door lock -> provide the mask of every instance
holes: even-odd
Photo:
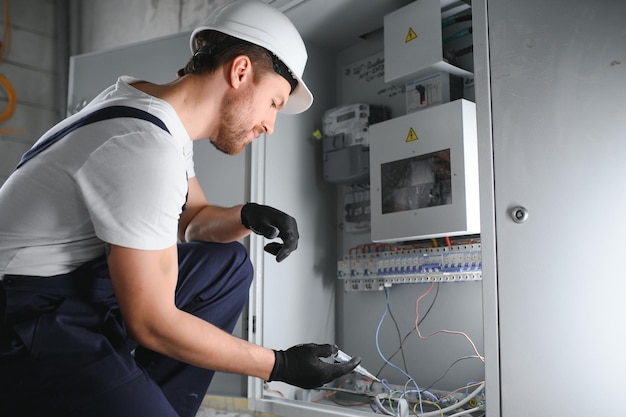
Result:
[[[511,215],[514,222],[519,224],[523,223],[527,221],[529,216],[528,211],[525,207],[519,206],[517,206],[511,210]]]

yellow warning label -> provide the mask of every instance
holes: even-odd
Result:
[[[410,27],[406,36],[405,41],[407,43],[417,38],[418,37],[415,31],[411,28]]]
[[[410,142],[415,141],[419,139],[416,133],[412,127],[411,127],[407,136],[406,141],[406,142]]]

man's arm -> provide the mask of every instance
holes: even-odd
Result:
[[[216,242],[220,243],[236,241],[248,235],[252,231],[269,239],[281,239],[283,243],[275,242],[268,243],[264,249],[275,256],[277,261],[281,262],[293,251],[297,248],[299,236],[296,220],[288,214],[269,206],[252,203],[226,208],[209,204],[197,179],[195,177],[188,180],[188,193],[186,207],[180,217],[178,233],[178,237],[181,242],[199,241]]]
[[[250,234],[250,230],[245,227],[241,222],[241,205],[228,208],[210,205],[196,177],[188,179],[188,193],[186,209],[181,215],[179,223],[179,240],[182,242],[197,241],[220,242],[222,243],[236,241]]]
[[[328,357],[337,352],[337,346],[308,344],[294,346],[285,351],[274,351],[233,336],[205,321],[175,307],[175,292],[178,270],[177,250],[176,246],[162,250],[152,251],[132,249],[110,244],[108,252],[109,270],[115,293],[130,337],[144,347],[189,364],[208,369],[257,377],[268,381],[275,380],[306,388],[318,387],[353,370],[360,363],[360,358],[353,358],[350,362],[333,364],[320,361],[320,357]]]
[[[178,267],[176,245],[165,250],[149,251],[132,249],[111,245],[108,260],[110,275],[118,302],[130,335],[136,341],[144,347],[198,367],[220,371],[255,376],[265,380],[269,380],[275,361],[274,351],[253,344],[233,336],[203,320],[178,309],[174,304]]]

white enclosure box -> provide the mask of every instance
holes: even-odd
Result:
[[[442,19],[446,20],[460,13],[470,14],[470,6],[464,3],[447,0],[418,0],[384,16],[385,82],[404,81],[409,77],[414,78],[441,71],[463,77],[471,77],[473,69],[452,64],[444,54],[444,49],[453,55],[455,51],[470,51],[472,43],[471,28],[471,20],[447,25],[445,31],[445,37],[442,27]],[[458,59],[459,65],[467,61],[463,59]]]
[[[476,116],[474,103],[461,99],[370,126],[371,237],[374,242],[405,241],[450,236],[466,235],[480,233]]]

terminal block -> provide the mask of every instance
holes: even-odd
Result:
[[[482,279],[482,266],[481,247],[480,243],[431,248],[405,249],[371,253],[348,255],[338,262],[337,276],[344,281],[344,291],[379,291],[396,284],[406,284],[432,282],[449,282],[474,281]]]

